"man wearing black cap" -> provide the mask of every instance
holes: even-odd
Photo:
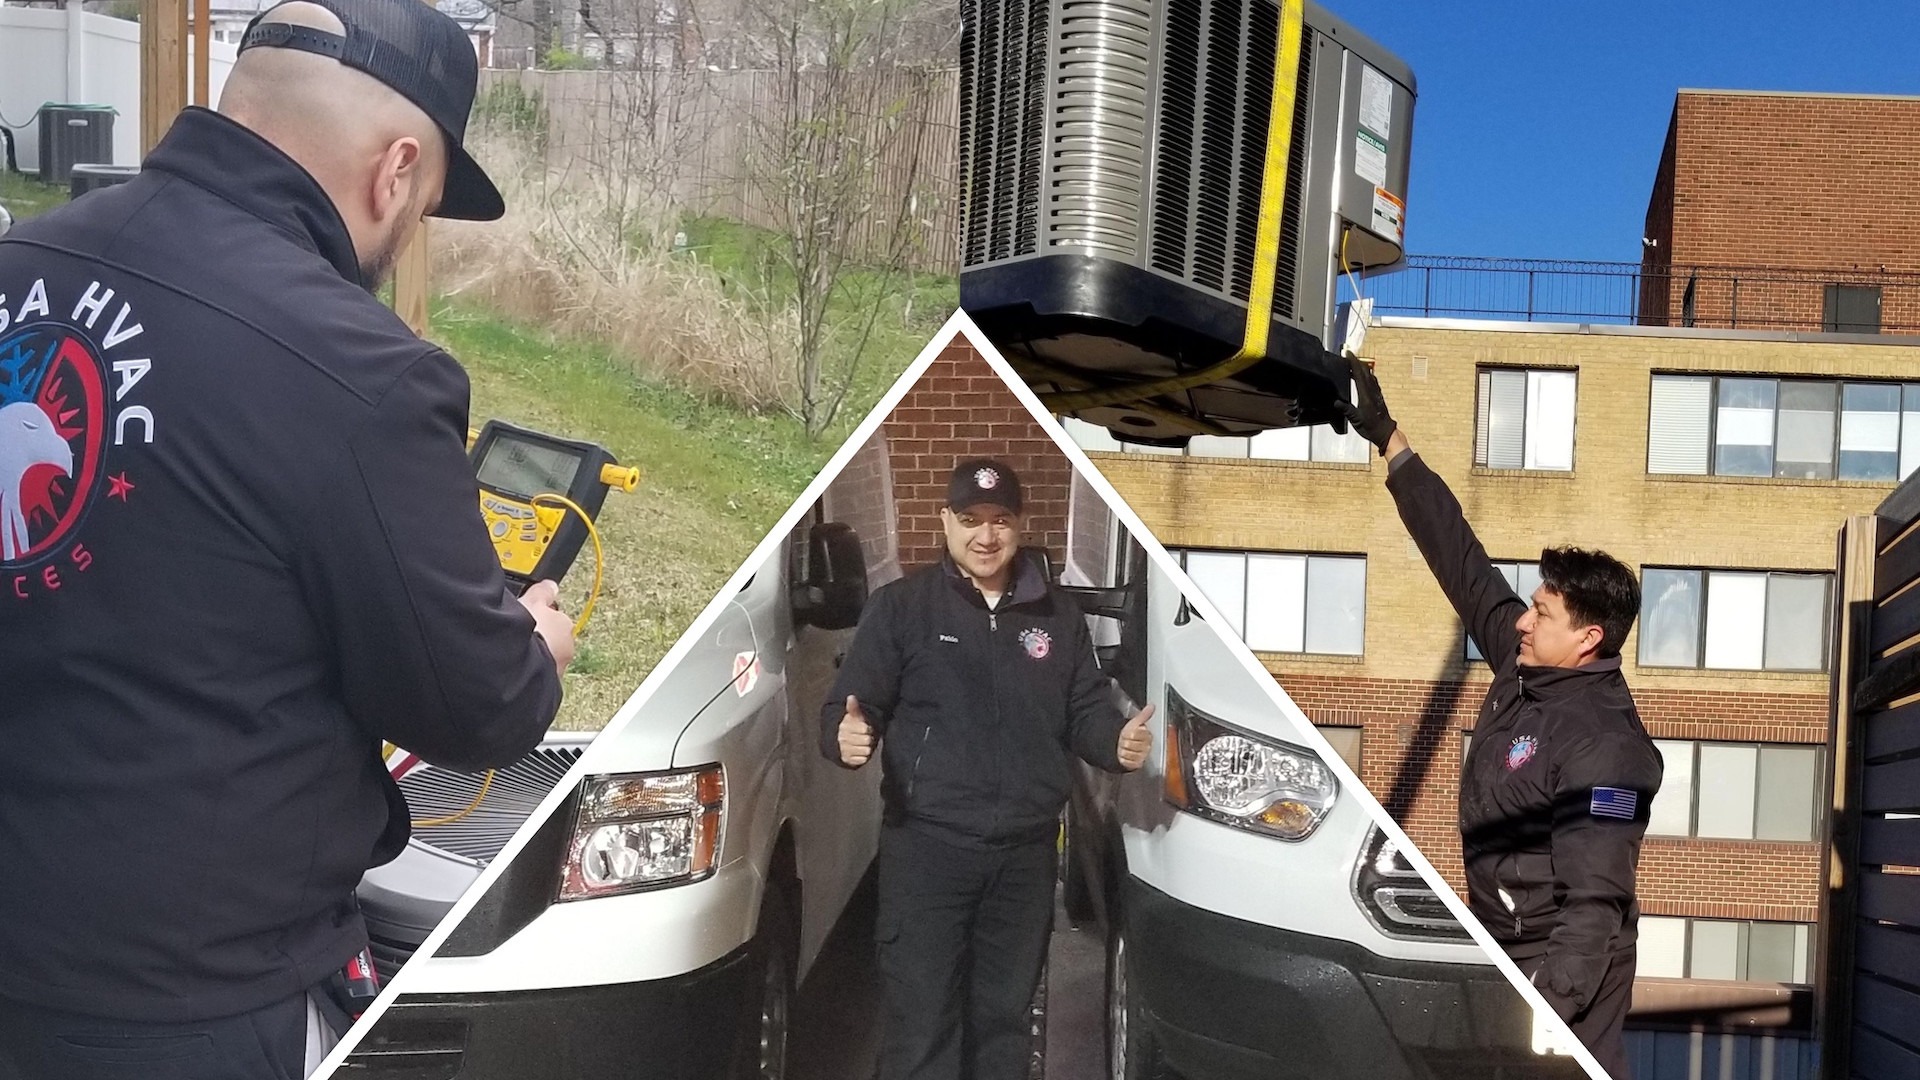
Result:
[[[1057,826],[1071,783],[1071,756],[1112,771],[1137,770],[1151,748],[1150,705],[1129,720],[1109,696],[1080,608],[1046,580],[1038,553],[1021,551],[1021,482],[1004,462],[973,458],[955,466],[941,517],[948,549],[941,561],[880,589],[870,601],[823,713],[822,750],[830,760],[858,769],[880,748],[885,818],[880,840],[878,935],[886,1014],[880,1065],[880,1080],[1013,1080],[1027,1075],[1026,1009],[1040,976],[1051,928]]]
[[[0,958],[0,1079],[303,1077],[367,998],[366,933],[352,896],[361,874],[405,845],[409,814],[379,755],[385,739],[454,769],[508,765],[536,744],[556,711],[573,638],[548,582],[512,597],[484,529],[466,456],[467,380],[456,362],[412,333],[371,295],[423,215],[496,218],[502,200],[460,144],[477,77],[474,51],[456,24],[419,0],[327,0],[274,7],[249,30],[218,112],[186,110],[133,179],[20,226],[0,243]]]

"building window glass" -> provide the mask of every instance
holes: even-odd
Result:
[[[1816,837],[1822,781],[1822,748],[1818,746],[1654,740],[1664,762],[1663,783],[1650,808],[1649,835],[1809,842]]]
[[[1359,655],[1363,654],[1366,571],[1365,557],[1190,550],[1173,552],[1203,595],[1218,608],[1232,630],[1257,651]]]
[[[1643,568],[1638,662],[1641,666],[1696,667],[1743,670],[1824,671],[1831,574],[1659,568]]]
[[[1360,773],[1363,738],[1363,729],[1359,727],[1343,727],[1319,726],[1318,730],[1328,741],[1335,751],[1357,775]]]
[[[1476,418],[1475,465],[1492,468],[1511,469],[1571,470],[1576,396],[1576,374],[1571,371],[1480,369]]]
[[[1531,597],[1541,582],[1538,562],[1494,562],[1494,567],[1521,599],[1531,602]],[[1470,634],[1465,634],[1465,658],[1469,661],[1484,661],[1484,655]]]
[[[1835,284],[1824,287],[1823,329],[1827,332],[1866,334],[1879,334],[1881,327],[1882,293],[1880,286]]]
[[[1810,983],[1812,927],[1805,923],[1719,920],[1677,917],[1642,916],[1639,925],[1638,976],[1806,984]]]
[[[1270,460],[1358,463],[1365,464],[1373,450],[1363,437],[1350,430],[1342,435],[1326,425],[1263,431],[1251,436],[1193,436],[1185,448],[1154,446],[1120,441],[1106,428],[1067,416],[1061,421],[1076,444],[1087,450],[1174,456]]]
[[[1649,473],[1881,481],[1904,479],[1920,462],[1920,384],[1676,375],[1653,375],[1648,438]]]

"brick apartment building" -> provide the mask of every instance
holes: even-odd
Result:
[[[1905,308],[1903,271],[1920,270],[1920,208],[1877,195],[1891,155],[1910,181],[1920,164],[1920,99],[1846,98],[1681,92],[1648,216],[1655,251],[1673,267],[1742,267],[1741,323],[1732,329],[1731,288],[1721,323],[1697,274],[1687,326],[1643,290],[1639,305],[1558,324],[1377,315],[1366,343],[1394,412],[1416,448],[1455,491],[1489,551],[1524,594],[1535,586],[1540,547],[1570,542],[1611,551],[1642,574],[1645,606],[1624,652],[1624,672],[1668,765],[1642,862],[1642,976],[1803,985],[1813,980],[1828,733],[1828,656],[1836,530],[1846,516],[1870,512],[1920,459],[1920,338],[1891,333]],[[1190,573],[1303,709],[1337,739],[1371,789],[1457,884],[1459,768],[1489,676],[1400,524],[1369,446],[1325,429],[1197,440],[1182,453],[1118,445],[1105,432],[1074,421],[1069,427],[1161,541],[1182,554]],[[1829,330],[1834,285],[1880,288],[1879,323],[1865,325],[1857,295],[1840,297],[1848,325]],[[1770,280],[1775,329],[1756,329],[1755,280]],[[1828,149],[1829,131],[1842,143],[1879,125],[1886,138],[1855,154]]]
[[[1920,97],[1731,91],[1681,90],[1676,101],[1645,221],[1641,321],[1652,324],[1746,328],[1920,332],[1920,206],[1910,196],[1920,183]]]

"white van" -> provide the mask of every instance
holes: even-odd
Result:
[[[875,854],[880,813],[877,770],[847,771],[826,761],[818,751],[819,712],[868,591],[900,575],[885,441],[878,435],[862,449],[780,551],[770,556],[646,702],[628,701],[601,739],[557,733],[529,758],[491,781],[509,797],[490,822],[480,816],[419,828],[402,858],[368,874],[359,892],[384,975],[405,959],[574,759],[587,773],[433,956],[410,959],[408,988],[349,1057],[342,1075],[430,1080],[671,1076],[776,1078],[784,1074],[790,1001]],[[417,820],[451,817],[470,804],[485,778],[428,768],[401,779]]]
[[[1310,746],[1307,717],[1289,703],[1281,709],[1255,677],[1077,477],[1066,574],[1094,622],[1104,663],[1132,707],[1151,701],[1163,726],[1146,767],[1123,777],[1083,768],[1069,806],[1063,867],[1067,911],[1076,924],[1104,929],[1108,951],[1106,1027],[1109,1075],[1116,1080],[1181,1076],[1190,1080],[1487,1077],[1584,1077],[1574,1059],[1534,1054],[1532,1010]]]

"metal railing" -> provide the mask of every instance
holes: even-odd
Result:
[[[1755,330],[1872,333],[1920,333],[1920,273],[1740,266],[1671,265],[1561,260],[1532,260],[1415,255],[1401,269],[1363,280],[1361,292],[1374,298],[1377,314],[1538,322],[1565,322]]]

